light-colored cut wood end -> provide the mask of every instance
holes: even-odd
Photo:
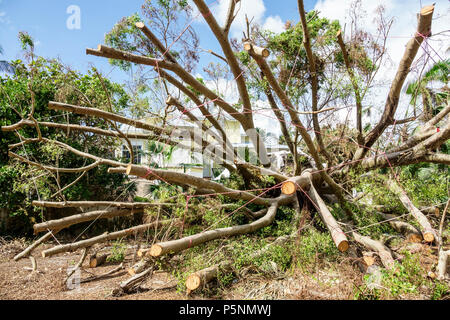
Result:
[[[137,22],[135,25],[137,28],[142,29],[146,26],[145,25],[143,22]]]
[[[421,10],[420,14],[423,15],[428,15],[433,14],[435,7],[434,3],[433,5],[424,6]]]
[[[244,50],[246,51],[250,51],[252,47],[252,44],[249,42],[244,42],[243,47],[244,45]]]
[[[365,256],[364,255],[363,260],[368,267],[371,266],[375,263],[375,258],[371,256]]]
[[[283,194],[287,195],[291,195],[295,193],[296,191],[296,186],[294,182],[290,181],[283,182],[281,190]]]
[[[431,233],[424,233],[424,239],[425,241],[430,243],[434,241],[434,235]]]
[[[136,275],[135,270],[132,268],[128,268],[127,270],[128,274],[132,276]]]
[[[199,276],[196,274],[192,274],[187,278],[186,282],[186,286],[188,290],[193,291],[200,287],[201,283],[201,281],[200,276]]]
[[[440,216],[440,212],[439,208],[435,208],[435,214],[438,218]]]
[[[270,55],[270,51],[268,49],[264,48],[262,52],[262,56],[265,58],[266,58]]]
[[[156,257],[160,256],[162,252],[162,247],[156,244],[151,247],[149,252],[151,256]]]

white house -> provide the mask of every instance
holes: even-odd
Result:
[[[133,147],[133,152],[135,156],[135,164],[140,164],[149,166],[155,164],[160,168],[181,172],[204,178],[214,178],[219,172],[214,175],[213,169],[222,168],[213,162],[210,158],[202,155],[202,153],[193,151],[185,148],[174,147],[172,151],[169,146],[144,139],[129,139]],[[229,140],[239,155],[245,160],[245,154],[254,151],[254,147],[246,134],[242,132],[239,122],[233,119],[223,119],[221,124]],[[272,155],[274,162],[280,163],[279,157],[275,157],[277,152],[289,150],[287,146],[278,144],[277,138],[270,136],[266,140],[266,145],[269,155]],[[116,151],[116,156],[125,159],[129,161],[130,155],[127,142],[123,140],[119,150]],[[176,127],[181,130],[185,128],[196,128],[196,124],[186,119],[176,120]],[[121,130],[129,134],[148,133],[144,130],[132,128],[123,129]],[[187,136],[185,145],[190,145],[190,140]],[[147,119],[146,122],[152,122],[152,119]],[[179,139],[183,139],[180,135]]]

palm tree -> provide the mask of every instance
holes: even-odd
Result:
[[[433,115],[437,114],[444,103],[448,100],[449,94],[448,81],[450,66],[450,58],[436,63],[426,72],[424,76],[408,85],[406,93],[411,96],[411,104],[414,105],[414,114],[417,101],[420,95],[422,100],[424,113],[424,119],[430,119]],[[436,90],[429,87],[430,83],[435,81],[443,83],[443,87]]]
[[[8,62],[4,60],[0,60],[0,72],[14,73],[15,70],[13,66]],[[0,55],[4,54],[3,53],[3,49],[0,45]]]

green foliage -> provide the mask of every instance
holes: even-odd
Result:
[[[191,13],[191,8],[188,4],[187,0],[160,0],[154,1],[146,0],[141,8],[141,14],[135,13],[131,16],[122,18],[105,37],[105,44],[118,49],[150,57],[160,57],[162,54],[135,25],[138,22],[144,22],[164,45],[169,46],[170,54],[181,61],[184,66],[188,71],[192,71],[194,64],[200,60],[197,51],[199,42],[194,31],[190,28],[188,32],[182,32]],[[126,71],[130,70],[132,66],[138,66],[127,61],[109,59],[111,64],[117,66]]]
[[[421,268],[419,258],[417,255],[413,255],[405,251],[405,257],[401,263],[396,263],[395,267],[391,271],[386,269],[382,270],[382,285],[389,289],[391,296],[395,298],[404,293],[417,293],[418,288],[424,283],[426,282],[426,275],[423,269]]]
[[[28,33],[24,32],[19,32],[19,35],[18,35],[21,46],[23,50],[31,49],[32,51],[34,48],[34,42],[32,38]]]
[[[138,48],[137,43],[142,41],[141,32],[135,25],[138,22],[142,22],[142,20],[138,13],[131,15],[131,16],[122,18],[113,28],[110,32],[105,35],[105,44],[112,47],[125,51],[132,52],[136,51]],[[110,64],[117,66],[126,71],[130,70],[132,63],[126,61],[120,60],[109,59]]]
[[[275,246],[270,246],[268,250],[262,255],[256,259],[252,262],[257,266],[263,271],[271,273],[272,272],[279,272],[277,271],[283,272],[287,271],[292,261],[292,250],[289,246],[285,246],[273,245]]]
[[[400,177],[400,182],[411,199],[416,206],[429,206],[429,205],[445,203],[448,198],[448,187],[450,176],[450,170],[448,166],[443,165],[422,163],[423,164],[416,164],[403,167]]]
[[[101,82],[93,70],[84,75],[69,69],[56,60],[50,60],[34,56],[28,64],[20,60],[11,62],[15,70],[13,74],[0,77],[0,126],[10,125],[18,122],[30,112],[31,98],[30,88],[35,96],[35,107],[34,118],[39,121],[66,122],[109,129],[110,124],[98,118],[88,118],[72,114],[67,117],[60,112],[53,111],[48,108],[48,101],[57,101],[109,110],[110,106],[107,95],[104,91]],[[9,209],[12,216],[23,215],[32,222],[37,219],[36,213],[29,205],[34,199],[62,200],[59,194],[55,176],[37,169],[15,164],[8,156],[8,145],[21,142],[13,133],[0,132],[0,182],[2,189],[0,200],[0,207]],[[134,191],[134,187],[126,186],[125,176],[106,174],[107,166],[101,166],[88,172],[78,183],[63,191],[66,200],[112,200],[123,192],[124,197]],[[75,131],[65,131],[41,126],[40,131],[44,137],[65,143],[79,150],[104,157],[114,159],[114,147],[118,143],[117,139],[86,134]],[[50,143],[33,143],[16,148],[14,152],[45,165],[75,168],[88,165],[90,162]],[[127,108],[129,99],[123,87],[106,79],[102,79],[108,91],[114,112],[120,112]],[[77,178],[78,174],[60,174],[60,186],[65,186]],[[37,137],[36,128],[25,127],[19,131],[26,138]],[[30,40],[24,32],[21,36],[22,42],[28,45]]]
[[[299,242],[295,244],[296,251],[294,253],[297,260],[297,266],[301,269],[306,271],[309,268],[316,266],[322,261],[332,261],[338,257],[339,253],[329,233],[327,232],[322,233],[314,229],[307,229],[302,235]]]
[[[448,283],[443,281],[436,281],[434,284],[432,293],[431,298],[431,300],[440,300],[447,295],[449,295],[450,293],[450,288]]]
[[[436,115],[448,101],[449,97],[449,93],[447,87],[450,70],[450,59],[436,62],[421,78],[409,83],[407,88],[406,93],[411,96],[411,104],[416,105],[420,96],[422,98],[423,106],[425,113],[428,113],[428,117]],[[429,88],[431,82],[440,82],[443,86],[441,89],[437,90]]]
[[[264,32],[264,36],[267,40],[267,48],[276,54],[277,59],[273,62],[273,66],[278,68],[280,72],[279,78],[282,86],[284,87],[289,84],[287,90],[292,100],[307,93],[307,80],[309,77],[309,64],[306,52],[303,43],[303,30],[301,24],[299,23],[289,28],[285,31],[279,34],[275,34],[269,31]],[[330,47],[332,48],[336,46],[335,35],[340,28],[339,21],[331,21],[325,18],[320,18],[315,10],[307,13],[308,26],[312,48],[316,52],[315,61],[319,82],[325,81],[324,74],[326,61],[320,56],[318,48],[323,47]]]
[[[404,257],[401,262],[396,261],[394,266],[391,270],[381,269],[381,286],[378,288],[373,288],[369,289],[365,283],[362,287],[356,288],[354,298],[358,300],[368,300],[391,299],[407,298],[419,294],[427,294],[431,300],[437,300],[441,299],[450,292],[450,288],[446,282],[437,281],[433,281],[428,278],[426,270],[422,265],[420,259],[420,254],[412,254],[407,251],[403,251]],[[367,275],[364,278],[366,283],[371,276]]]
[[[125,252],[127,247],[125,242],[121,240],[117,240],[113,245],[111,252],[111,254],[107,257],[107,261],[110,262],[121,262],[124,260],[125,256]]]

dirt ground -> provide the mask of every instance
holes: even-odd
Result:
[[[67,276],[67,269],[77,263],[81,256],[81,250],[73,253],[60,254],[49,258],[42,258],[40,253],[51,245],[44,245],[35,250],[33,254],[37,263],[37,273],[30,270],[31,262],[28,257],[15,262],[13,257],[27,247],[23,241],[16,240],[0,243],[0,300],[107,300],[111,299],[138,300],[174,300],[197,299],[260,299],[353,299],[354,284],[361,282],[361,275],[350,265],[335,272],[317,270],[317,274],[307,277],[299,272],[292,272],[284,276],[266,278],[249,273],[247,276],[234,280],[232,284],[223,290],[214,290],[216,284],[212,284],[212,288],[209,293],[194,294],[188,295],[184,292],[177,291],[177,281],[167,273],[160,271],[155,273],[141,285],[146,291],[116,297],[112,295],[113,290],[117,288],[119,283],[130,278],[126,270],[127,266],[131,265],[133,256],[133,249],[128,249],[124,262],[125,268],[109,278],[96,280],[78,285],[70,290],[64,284],[64,280]],[[88,259],[85,260],[79,279],[85,279],[97,275],[103,274],[117,267],[120,263],[107,263],[102,266],[92,269],[88,267]]]

